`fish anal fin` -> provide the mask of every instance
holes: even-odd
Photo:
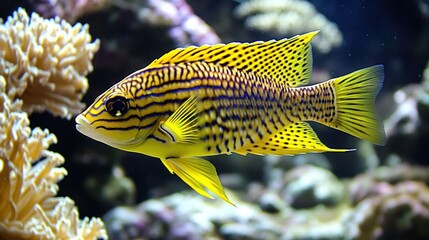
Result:
[[[325,152],[344,152],[354,150],[352,149],[332,149],[323,144],[309,124],[304,122],[296,122],[279,131],[278,131],[271,135],[264,138],[249,146],[245,146],[242,148],[235,151],[241,154],[250,153],[260,155],[292,155],[308,153]]]
[[[244,156],[246,156],[248,152],[247,152],[245,147],[241,147],[241,148],[234,150],[234,153]]]
[[[175,174],[178,176],[186,183],[198,193],[203,196],[212,199],[214,198],[208,193],[206,189],[207,189],[214,194],[226,202],[234,206],[235,206],[229,199],[226,195],[222,185],[217,174],[215,167],[211,163],[206,160],[199,158],[166,158],[161,160],[170,172]]]
[[[260,41],[249,43],[239,43],[235,42],[227,44],[204,45],[199,47],[193,46],[173,50],[165,54],[151,63],[147,68],[154,67],[158,67],[164,64],[171,64],[199,62],[213,63],[239,70],[239,71],[250,72],[256,75],[284,84],[289,87],[296,87],[308,83],[311,77],[312,65],[312,57],[310,41],[319,31],[314,31],[302,35],[298,35],[288,39],[272,40],[264,42]]]
[[[164,123],[159,124],[159,129],[168,136],[170,137],[172,142],[183,143],[195,143],[198,139],[198,130],[197,128],[199,124],[199,109],[197,104],[198,98],[194,96],[192,96],[179,106],[179,107]]]

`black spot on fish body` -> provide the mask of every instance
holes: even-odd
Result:
[[[220,145],[216,145],[216,150],[219,154],[220,153],[222,152],[219,146]]]
[[[244,146],[244,142],[242,137],[238,138],[240,139],[240,146]]]
[[[246,138],[249,139],[252,144],[256,143],[255,142],[248,133],[247,135],[246,133]]]

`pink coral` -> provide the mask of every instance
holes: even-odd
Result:
[[[170,28],[169,33],[170,37],[174,40],[177,46],[184,46],[192,44],[202,45],[205,44],[214,44],[220,42],[219,38],[210,26],[205,23],[202,19],[196,16],[189,4],[184,0],[148,0],[146,4],[130,8],[130,10],[137,10],[137,15],[139,20],[144,23],[155,26],[166,26]]]
[[[427,185],[421,182],[405,181],[396,185],[392,185],[387,183],[379,183],[374,185],[372,196],[366,198],[358,204],[351,218],[346,220],[349,229],[347,239],[429,239],[429,233],[426,226],[429,226],[429,189]]]
[[[190,5],[184,0],[154,0],[138,1],[116,0],[33,0],[33,5],[37,12],[41,13],[44,17],[49,17],[58,16],[70,22],[74,22],[79,17],[89,13],[103,9],[109,6],[113,5],[119,8],[134,12],[140,22],[152,26],[160,26],[169,28],[168,34],[174,41],[177,46],[183,46],[195,44],[199,45],[220,43],[220,39],[211,27],[207,24],[199,17],[194,13]]]
[[[43,17],[48,18],[57,16],[70,22],[74,22],[80,17],[88,13],[97,11],[107,6],[108,4],[108,0],[33,0],[32,2],[36,11],[40,13]]]
[[[389,167],[380,167],[370,172],[365,173],[353,179],[349,187],[349,197],[351,201],[352,205],[356,205],[364,199],[373,196],[384,194],[389,190],[390,192],[391,184],[395,184],[400,182],[409,181],[417,181],[429,184],[429,168],[420,166],[413,166],[402,164],[398,165]]]

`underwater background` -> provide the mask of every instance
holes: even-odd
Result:
[[[77,103],[60,108],[28,107],[27,102],[38,102],[34,94],[26,98],[23,93],[15,94],[11,99],[23,99],[23,110],[28,111],[31,128],[49,129],[59,141],[48,149],[62,155],[65,160],[61,166],[69,172],[58,184],[58,196],[72,198],[80,216],[101,217],[109,239],[429,239],[429,155],[427,150],[429,139],[429,1],[423,0],[402,1],[396,0],[361,1],[305,0],[131,0],[33,0],[29,1],[0,1],[0,16],[5,24],[20,6],[30,15],[34,12],[47,19],[58,16],[73,25],[78,22],[89,25],[89,45],[87,69],[81,76],[88,79],[89,87],[76,90],[80,97],[69,98]],[[376,106],[385,127],[387,142],[385,146],[376,146],[318,124],[312,124],[322,141],[328,146],[336,148],[357,148],[353,152],[274,157],[223,155],[207,158],[215,165],[228,194],[238,207],[233,207],[218,199],[211,200],[201,197],[175,176],[170,174],[158,160],[144,155],[124,152],[87,138],[76,130],[74,118],[83,108],[78,102],[89,104],[109,87],[174,48],[194,45],[265,40],[287,38],[316,30],[321,31],[313,40],[313,70],[312,83],[322,82],[368,66],[383,64],[385,68],[384,85],[376,101]],[[0,216],[0,236],[38,240],[33,234],[7,233],[6,221],[11,215]],[[11,72],[0,69],[10,97]],[[6,45],[0,40],[0,57],[6,59]],[[0,194],[0,209],[10,199]],[[0,192],[5,191],[6,178],[0,178]],[[83,238],[107,238],[106,233],[102,234]],[[6,68],[11,61],[8,57],[0,66]],[[2,137],[4,144],[15,140]],[[6,170],[4,162],[0,167],[0,173]],[[69,83],[59,81],[58,88]],[[4,99],[1,111],[6,111]],[[49,100],[55,106],[55,97]],[[56,109],[69,109],[63,113]],[[65,238],[58,235],[52,239]]]

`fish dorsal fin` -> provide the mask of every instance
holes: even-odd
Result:
[[[324,152],[343,152],[352,150],[350,149],[332,149],[323,144],[309,124],[304,122],[297,122],[289,125],[285,128],[272,134],[249,146],[245,146],[236,150],[237,153],[242,154],[251,153],[261,155],[291,155],[307,153]]]
[[[160,159],[170,172],[175,174],[180,177],[180,178],[197,192],[203,196],[210,198],[214,198],[205,190],[207,189],[219,197],[223,200],[234,206],[235,206],[229,199],[226,195],[224,191],[223,187],[220,181],[215,168],[211,163],[206,160],[199,158],[165,158],[167,159]]]
[[[249,43],[236,43],[209,45],[204,45],[199,47],[193,46],[172,50],[150,64],[148,67],[155,67],[164,64],[174,64],[186,62],[196,62],[201,61],[218,64],[246,72],[251,72],[257,75],[285,84],[290,87],[294,87],[308,83],[311,76],[312,66],[312,58],[310,41],[317,33],[317,31],[302,35],[298,35],[290,39],[272,40],[264,42],[260,41]]]
[[[185,143],[195,143],[198,139],[198,130],[197,128],[199,124],[199,111],[197,103],[197,96],[191,96],[174,111],[172,115],[163,123],[159,126],[160,130],[170,137],[172,142]]]

